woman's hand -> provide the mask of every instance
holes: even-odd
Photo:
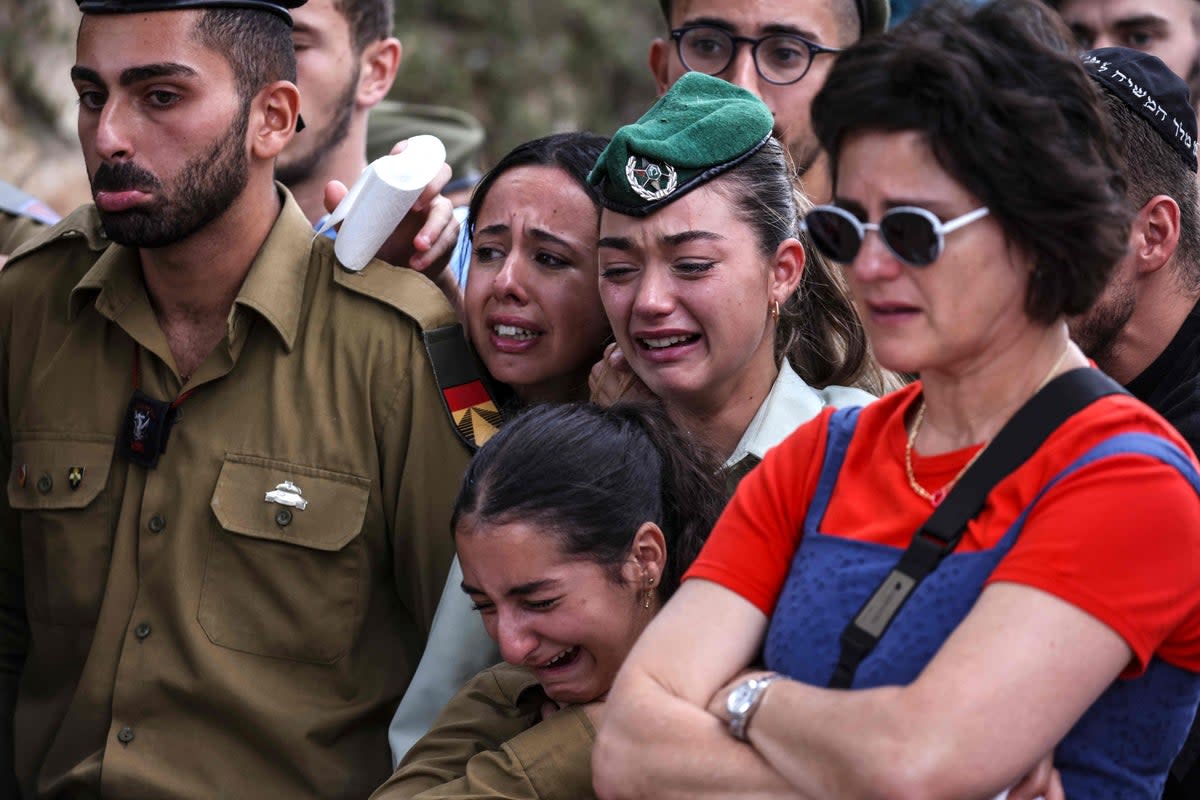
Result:
[[[410,210],[375,256],[396,266],[406,266],[423,273],[435,282],[447,265],[457,243],[460,225],[453,215],[453,204],[440,193],[451,177],[450,167],[444,164],[433,180],[420,194]],[[350,190],[339,181],[331,181],[325,186],[324,199],[326,209],[332,212]],[[402,140],[391,149],[391,156],[406,150],[408,140]]]
[[[606,347],[601,359],[593,367],[589,376],[589,386],[592,402],[606,407],[621,400],[632,401],[652,401],[656,398],[633,371],[616,343],[611,343]]]

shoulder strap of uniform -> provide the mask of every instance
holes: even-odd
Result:
[[[442,292],[424,276],[415,270],[390,266],[383,262],[371,262],[360,272],[351,272],[339,266],[330,251],[329,261],[332,265],[335,283],[349,290],[385,303],[414,321],[422,331],[457,323],[454,313]],[[324,241],[332,252],[333,242],[319,239],[313,245],[321,245]]]
[[[361,272],[351,272],[335,266],[335,282],[351,290],[386,303],[413,320],[419,328],[443,401],[443,405],[462,441],[473,451],[486,442],[498,429],[501,423],[501,414],[493,391],[487,382],[485,371],[469,347],[462,328],[440,289],[417,271],[372,262]]]
[[[95,252],[103,251],[112,244],[104,235],[95,206],[88,204],[77,209],[57,223],[34,236],[14,249],[5,267],[9,269],[18,258],[45,248],[57,242],[68,239],[75,240],[81,238],[86,241],[88,248]]]
[[[462,326],[455,324],[421,332],[444,405],[462,439],[473,452],[497,432],[502,423],[502,415],[485,377],[484,371],[469,347]]]

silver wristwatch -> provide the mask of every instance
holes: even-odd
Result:
[[[737,685],[731,692],[727,699],[727,710],[730,716],[728,724],[730,734],[738,740],[747,741],[746,729],[751,718],[761,703],[766,689],[770,684],[785,677],[773,672],[757,677],[748,679]]]

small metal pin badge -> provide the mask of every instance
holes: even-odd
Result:
[[[26,486],[28,478],[28,466],[22,463],[16,470],[15,476],[16,482],[19,488],[23,488]]]
[[[83,479],[85,470],[84,467],[75,466],[69,468],[67,476],[69,487],[73,490],[77,490],[81,484]]]
[[[277,485],[274,490],[267,492],[264,497],[265,502],[270,502],[304,511],[308,505],[308,501],[302,497],[302,492],[292,481],[286,481]]]

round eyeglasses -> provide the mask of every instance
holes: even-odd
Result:
[[[928,266],[939,258],[945,246],[944,236],[989,214],[988,207],[981,207],[944,223],[929,210],[914,206],[897,206],[884,213],[877,224],[862,222],[846,209],[831,205],[818,205],[810,210],[803,219],[802,226],[809,234],[814,245],[823,254],[835,262],[845,265],[854,262],[868,231],[877,231],[889,251],[902,262],[915,267]]]
[[[675,41],[680,62],[689,70],[716,76],[727,69],[735,58],[738,45],[749,44],[758,75],[767,82],[778,85],[793,84],[804,77],[816,55],[823,53],[838,53],[840,49],[820,45],[794,34],[779,33],[757,38],[737,36],[724,29],[706,25],[691,25],[671,30],[671,38]]]

